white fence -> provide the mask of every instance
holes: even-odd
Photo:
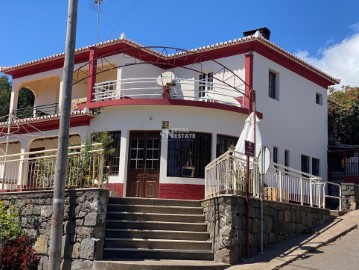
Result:
[[[269,170],[264,176],[264,197],[270,199],[279,201],[300,203],[302,205],[316,206],[321,208],[325,208],[325,183],[322,178],[287,167],[280,164],[271,163]]]
[[[243,107],[243,95],[240,91],[226,83],[205,82],[200,80],[176,78],[173,85],[170,88],[170,99],[177,99],[210,102],[215,102],[238,107]],[[163,87],[157,84],[156,78],[129,78],[118,80],[108,81],[95,84],[94,89],[94,97],[93,101],[101,101],[119,99],[158,99],[162,98]]]
[[[306,173],[278,164],[272,163],[268,171],[263,177],[264,199],[276,201],[297,203],[303,205],[308,205],[323,208],[325,207],[325,193],[326,183],[319,177]],[[242,154],[231,150],[214,160],[206,166],[205,187],[205,197],[208,198],[224,194],[233,194],[246,195],[246,185],[245,179],[246,171],[246,157]],[[249,178],[249,192],[252,197],[259,197],[259,192],[260,180],[257,161],[251,158],[249,168],[250,177]]]
[[[243,154],[233,151],[227,151],[226,153],[214,160],[206,166],[205,173],[205,197],[208,198],[217,196],[221,194],[231,194],[246,195],[246,159]],[[249,192],[254,197],[259,197],[259,176],[257,163],[252,160],[250,163],[249,172]]]
[[[54,181],[56,157],[56,149],[47,150],[20,154],[16,154],[4,156],[0,156],[0,191],[38,190],[41,189],[52,189]],[[94,144],[90,146],[77,146],[69,147],[67,172],[66,173],[66,188],[79,187],[104,187],[103,179],[104,151],[101,144]]]

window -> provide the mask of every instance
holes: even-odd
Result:
[[[320,93],[316,93],[316,104],[322,105],[323,103],[323,98],[321,94]]]
[[[272,158],[274,163],[278,163],[278,147],[274,146],[273,149],[273,154]]]
[[[205,133],[189,132],[191,138],[183,138],[186,136],[177,136],[168,138],[168,149],[167,172],[167,176],[180,177],[187,177],[204,178],[205,172],[205,167],[211,160],[211,134]]]
[[[320,160],[316,158],[312,158],[312,174],[316,176],[320,176]]]
[[[278,77],[277,73],[273,72],[274,71],[269,71],[269,97],[273,99],[279,100],[278,89]]]
[[[310,157],[305,155],[301,155],[301,171],[304,172],[309,173],[309,163]]]
[[[284,155],[284,163],[286,164],[283,164],[287,167],[291,166],[290,165],[290,154],[289,150],[285,150]]]
[[[238,139],[238,137],[222,135],[217,135],[217,140],[216,153],[216,157],[218,157],[230,149],[228,148],[232,146],[234,147],[236,146]]]
[[[211,72],[209,73],[205,73],[199,74],[199,85],[198,94],[200,98],[206,96],[206,92],[213,89],[213,73]]]

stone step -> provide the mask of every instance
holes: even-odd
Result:
[[[129,258],[134,259],[165,259],[188,260],[213,260],[214,258],[213,252],[208,250],[191,250],[169,249],[152,249],[130,248],[104,248],[104,258],[108,260],[110,259],[113,260],[124,258],[127,259]]]
[[[132,238],[110,238],[106,237],[104,245],[105,248],[131,248],[154,249],[174,249],[172,248],[187,250],[207,250],[211,251],[212,243],[209,241],[203,241],[183,240],[161,239],[154,239]]]
[[[161,213],[192,214],[199,215],[203,214],[203,210],[202,207],[195,207],[179,206],[175,206],[153,205],[137,205],[115,204],[109,204],[108,207],[108,211],[113,212],[133,212],[154,213]]]
[[[182,240],[186,240],[205,241],[209,239],[209,234],[206,232],[201,232],[181,231],[159,230],[152,230],[130,229],[106,229],[106,237],[113,238],[133,238],[156,239],[165,239]]]
[[[201,201],[197,200],[175,200],[169,199],[147,198],[118,198],[110,197],[109,200],[109,204],[113,204],[132,205],[150,205],[155,206],[153,205],[161,206],[159,205],[166,206],[173,206],[194,207],[201,207]]]
[[[117,220],[140,221],[160,221],[173,222],[196,223],[204,223],[205,219],[203,214],[199,215],[179,214],[174,214],[150,213],[128,212],[107,212],[107,219],[112,220]]]
[[[165,260],[161,259],[159,260],[133,260],[111,261],[94,261],[93,270],[119,270],[117,269],[126,270],[169,270],[167,269],[176,270],[222,270],[227,268],[231,265],[205,260],[200,261],[196,260]]]
[[[109,218],[106,222],[106,229],[134,229],[155,230],[159,230],[180,231],[184,231],[203,232],[207,232],[207,227],[206,223],[191,223],[175,222],[141,221],[116,220],[109,220]]]

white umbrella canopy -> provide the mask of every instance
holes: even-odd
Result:
[[[246,118],[244,127],[239,138],[237,143],[235,147],[235,151],[245,154],[245,141],[250,141],[254,143],[254,112],[253,112]],[[260,121],[258,117],[256,115],[256,136],[255,155],[257,158],[261,149],[262,143],[260,127]]]

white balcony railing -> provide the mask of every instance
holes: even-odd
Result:
[[[170,87],[170,98],[175,99],[210,102],[216,102],[238,107],[243,107],[243,94],[234,88],[224,83],[205,83],[202,81],[190,79],[176,78],[175,81],[175,85]],[[95,84],[93,101],[101,101],[119,99],[162,99],[163,87],[157,84],[156,78],[131,78],[125,79],[103,82]]]
[[[278,164],[272,163],[268,171],[263,177],[264,199],[276,201],[297,203],[303,205],[308,205],[323,208],[325,208],[325,182],[319,177],[312,175]],[[245,177],[246,175],[246,155],[230,150],[207,165],[205,171],[205,197],[208,198],[224,194],[234,194],[245,195],[246,185]],[[252,197],[259,197],[259,190],[260,183],[259,179],[258,165],[255,160],[251,159],[249,169],[249,192]]]
[[[56,149],[39,151],[21,154],[15,154],[4,156],[0,156],[0,191],[38,190],[45,189],[52,189],[54,183],[56,156]],[[85,188],[88,187],[104,187],[103,178],[104,151],[101,144],[94,144],[91,146],[75,146],[69,147],[67,172],[66,173],[66,188],[77,187]],[[23,158],[30,155],[33,157]]]
[[[217,196],[221,194],[231,194],[246,195],[246,158],[243,154],[230,150],[225,153],[207,165],[205,169],[205,198],[209,198]],[[259,197],[259,179],[257,162],[250,160],[249,177],[249,194],[254,197]]]

